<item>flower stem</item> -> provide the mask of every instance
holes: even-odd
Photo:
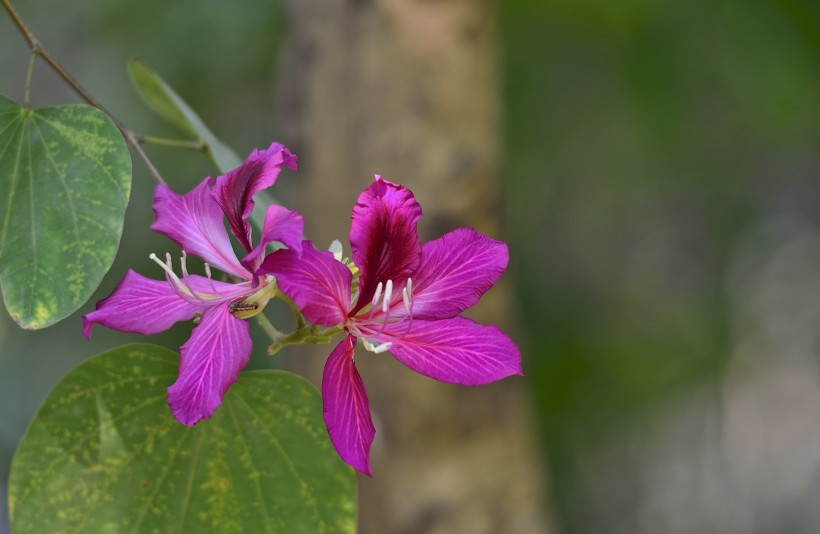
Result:
[[[293,332],[293,333],[281,336],[275,340],[273,344],[268,347],[268,353],[271,357],[276,354],[285,347],[292,345],[298,345],[311,344],[315,345],[322,344],[327,344],[331,342],[333,337],[343,331],[343,327],[323,328],[316,325],[310,324]]]
[[[306,322],[299,308],[290,298],[283,294],[284,293],[278,292],[277,297],[281,299],[286,303],[287,303],[294,315],[295,319],[297,323],[297,331],[305,328]]]
[[[32,51],[27,73],[26,80],[24,100],[24,108],[28,109],[30,104],[30,90],[31,82],[33,75],[34,67],[36,62],[37,56],[36,52]]]
[[[6,11],[28,44],[33,55],[41,57],[69,87],[88,104],[98,109],[107,115],[121,132],[125,140],[137,154],[143,162],[154,179],[161,184],[166,183],[156,168],[142,148],[139,141],[140,137],[122,123],[84,88],[41,44],[37,38],[30,30],[19,14],[12,6],[8,0],[0,0],[0,4]],[[28,87],[26,93],[26,105],[28,105]]]
[[[283,337],[283,334],[275,328],[268,318],[263,313],[259,313],[256,317],[258,323],[273,342]]]

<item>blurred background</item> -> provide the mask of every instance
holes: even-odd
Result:
[[[502,324],[523,347],[525,378],[469,391],[426,382],[384,361],[360,363],[383,439],[376,444],[376,481],[360,480],[362,532],[805,533],[820,531],[820,51],[820,4],[802,0],[683,2],[575,0],[429,1],[420,0],[164,1],[21,0],[15,4],[48,49],[134,131],[177,137],[144,108],[128,84],[125,62],[136,55],[154,67],[197,109],[216,134],[243,155],[276,139],[287,142],[301,158],[301,173],[283,175],[276,189],[288,206],[315,215],[307,232],[321,244],[346,235],[349,212],[373,171],[412,187],[426,211],[421,228],[428,238],[466,224],[510,243],[512,259],[506,285],[486,296],[475,317]],[[0,312],[0,496],[3,503],[11,456],[27,425],[54,384],[78,363],[110,347],[143,339],[97,328],[91,343],[82,338],[79,316],[112,291],[127,268],[159,276],[147,255],[172,249],[166,238],[150,233],[153,182],[138,160],[120,255],[96,295],[78,314],[43,332],[21,332]],[[0,13],[0,93],[21,102],[29,51],[4,13]],[[157,148],[149,152],[175,190],[185,191],[214,171],[203,156]],[[78,101],[41,62],[34,75],[32,104],[39,107]],[[280,366],[300,370],[304,358],[320,368],[324,357],[294,351],[271,363],[259,342],[251,367]],[[176,348],[190,331],[182,325],[150,341]],[[8,532],[6,510],[1,509],[0,532]]]

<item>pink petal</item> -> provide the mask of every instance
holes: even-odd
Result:
[[[276,181],[283,165],[288,167],[295,171],[297,161],[295,156],[285,147],[279,143],[272,143],[268,150],[255,150],[240,167],[224,175],[218,177],[212,195],[215,200],[225,213],[234,234],[248,253],[253,249],[251,242],[251,227],[246,220],[252,213],[255,204],[253,198],[256,193],[273,185]]]
[[[491,239],[471,229],[458,229],[423,245],[421,263],[412,280],[413,296],[412,312],[414,319],[443,319],[453,317],[476,304],[483,294],[496,284],[506,269],[509,259],[508,247],[505,243]]]
[[[152,335],[167,330],[177,322],[192,320],[198,311],[202,311],[203,307],[196,306],[187,302],[178,296],[167,281],[152,280],[129,270],[123,280],[110,296],[97,304],[95,311],[83,317],[83,333],[89,340],[94,323],[122,332]]]
[[[210,418],[222,403],[222,399],[229,388],[236,380],[241,369],[245,367],[250,357],[252,346],[248,321],[237,319],[231,314],[227,304],[221,304],[204,311],[200,324],[195,328],[190,339],[181,348],[181,360],[178,380],[168,388],[168,398],[171,409],[177,420],[186,425],[193,426],[203,419]]]
[[[329,357],[324,370],[322,385],[322,393],[324,401],[324,417],[331,440],[341,458],[348,464],[357,470],[372,477],[369,458],[370,449],[375,436],[375,428],[372,422],[366,390],[353,360],[356,338],[350,336],[336,347]]]
[[[240,278],[250,279],[251,275],[239,262],[232,248],[225,228],[223,215],[218,205],[211,197],[211,189],[214,181],[210,178],[205,180],[190,192],[184,195],[177,195],[169,187],[162,185],[157,187],[153,206],[156,216],[152,229],[167,236],[179,244],[186,253],[196,255],[211,265]]]
[[[387,335],[374,336],[376,341],[383,342],[391,341],[393,345],[389,352],[412,370],[439,381],[464,385],[481,385],[493,382],[512,375],[522,375],[521,354],[515,343],[495,326],[483,326],[461,316],[449,319],[434,321],[413,320],[409,333],[402,338],[402,323],[396,324],[391,336]]]
[[[301,251],[304,228],[304,219],[298,212],[276,205],[270,205],[266,214],[261,241],[241,263],[253,273],[257,270],[262,262],[267,245],[273,242],[278,242],[297,252]]]
[[[359,310],[370,303],[379,282],[385,283],[389,280],[401,283],[416,270],[420,259],[421,247],[417,231],[417,225],[422,213],[421,207],[416,201],[411,191],[402,186],[386,181],[377,176],[376,181],[359,196],[358,202],[353,211],[350,238],[354,262],[361,271],[360,286],[360,295],[355,310]]]
[[[259,270],[259,274],[273,274],[276,278],[280,291],[293,300],[307,319],[312,323],[323,326],[336,326],[344,323],[348,311],[350,307],[352,275],[348,267],[336,260],[331,252],[317,251],[309,241],[304,241],[301,254],[293,250],[279,250],[268,256]]]

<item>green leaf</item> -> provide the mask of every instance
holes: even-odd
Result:
[[[159,74],[138,58],[129,61],[129,72],[133,85],[147,106],[170,123],[205,145],[207,154],[218,170],[224,174],[240,166],[243,162],[232,149],[218,139],[194,110],[181,98]],[[264,190],[256,194],[256,202],[260,209],[254,210],[250,220],[261,230],[264,225],[264,216],[269,205],[280,204],[269,191]]]
[[[213,418],[190,428],[175,421],[167,405],[166,388],[177,379],[178,354],[162,347],[142,344],[120,347],[81,364],[56,386],[35,418],[13,460],[9,484],[11,521],[15,534],[124,532],[315,533],[356,532],[356,481],[352,470],[337,457],[324,428],[320,395],[308,381],[286,372],[266,370],[242,373]]]
[[[129,62],[129,72],[134,86],[147,106],[170,123],[189,135],[202,142],[207,146],[208,155],[220,172],[225,173],[236,168],[241,165],[242,161],[233,150],[219,140],[210,130],[196,113],[165,81],[159,74],[142,61],[138,59],[134,59]]]
[[[99,110],[86,105],[72,105],[33,110],[21,107],[0,96],[0,206],[0,283],[6,307],[15,322],[28,329],[43,328],[59,321],[75,311],[88,300],[113,262],[120,240],[131,184],[131,160],[123,138],[109,118]]]

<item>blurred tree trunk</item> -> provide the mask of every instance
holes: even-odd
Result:
[[[340,238],[349,256],[347,233],[355,200],[377,172],[414,190],[425,212],[420,227],[424,240],[467,225],[496,238],[500,237],[499,212],[500,122],[495,3],[477,0],[288,0],[289,36],[279,78],[281,133],[300,158],[299,181],[308,224],[307,233],[321,248]],[[374,480],[360,477],[361,533],[526,533],[548,531],[542,476],[523,379],[515,377],[480,389],[442,384],[414,374],[388,356],[361,352],[356,359],[369,393],[377,430],[373,453]],[[511,327],[509,288],[503,285],[486,295],[472,316],[481,322]],[[318,382],[329,347],[321,347],[322,358],[306,351],[288,363]]]

